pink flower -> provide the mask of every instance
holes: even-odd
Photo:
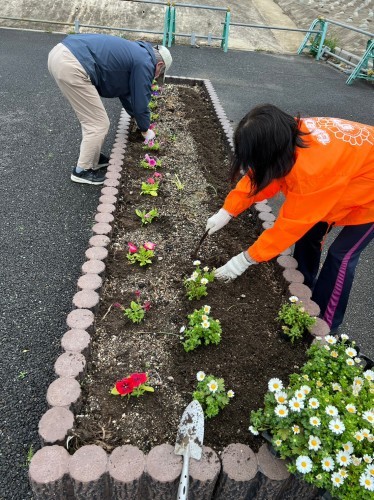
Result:
[[[151,217],[150,213],[148,213],[144,215],[144,218],[150,218]]]
[[[143,307],[145,311],[149,311],[151,307],[151,302],[149,301],[145,301],[143,305]]]
[[[143,246],[146,250],[150,250],[152,251],[156,248],[156,244],[152,242],[147,242],[143,244]]]
[[[139,290],[136,290],[135,292],[135,296],[138,297],[140,297],[141,293]]]
[[[156,160],[152,158],[151,157],[148,161],[148,163],[151,167],[155,167],[156,165]]]
[[[149,140],[148,143],[147,143],[149,147],[153,147],[154,145],[154,140]]]
[[[150,157],[147,153],[145,156],[145,159],[148,163],[150,161]]]
[[[162,174],[161,173],[155,172],[154,174],[154,178],[159,179],[163,178],[162,177]]]
[[[156,124],[155,123],[151,123],[153,124],[150,124],[149,129],[153,130],[155,128]]]
[[[128,250],[130,254],[136,253],[138,250],[138,249],[135,244],[134,244],[130,242],[128,244]]]
[[[154,178],[148,178],[147,181],[148,184],[155,184],[155,182]]]

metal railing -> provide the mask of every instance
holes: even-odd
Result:
[[[374,69],[373,65],[374,55],[374,34],[365,30],[330,19],[320,17],[314,20],[311,25],[309,30],[299,48],[297,53],[301,54],[305,49],[309,49],[311,54],[315,56],[316,60],[320,60],[325,55],[331,56],[353,68],[352,72],[346,82],[349,86],[356,79],[362,79],[374,81]],[[369,38],[366,44],[366,49],[359,61],[355,63],[350,59],[334,53],[325,43],[329,25],[335,25],[363,35]],[[320,26],[319,33],[314,37],[312,37],[313,31],[316,26]],[[368,68],[371,60],[372,68]]]

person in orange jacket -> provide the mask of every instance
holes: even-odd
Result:
[[[234,217],[246,210],[255,202],[260,202],[281,192],[286,197],[273,227],[265,230],[247,250],[234,257],[215,271],[216,278],[229,282],[239,276],[252,265],[268,261],[295,244],[294,256],[298,262],[298,267],[305,277],[304,283],[313,290],[312,298],[320,307],[322,317],[334,332],[342,323],[354,277],[355,269],[361,252],[374,237],[374,127],[337,118],[294,118],[273,105],[267,104],[254,108],[241,120],[234,134],[235,151],[231,167],[232,181],[243,175],[234,189],[228,194],[221,209],[207,221],[206,229],[210,235],[222,228]],[[318,275],[323,239],[333,225],[344,226],[330,247],[322,269]]]

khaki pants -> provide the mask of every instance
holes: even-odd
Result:
[[[59,43],[50,51],[48,59],[48,70],[55,80],[60,89],[72,106],[81,125],[82,133],[82,140],[80,148],[80,153],[77,166],[86,169],[90,169],[97,166],[99,159],[101,149],[105,138],[109,129],[110,122],[100,97],[83,67],[73,55],[63,44]]]

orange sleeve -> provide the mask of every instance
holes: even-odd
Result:
[[[342,177],[336,177],[332,183],[330,179],[327,179],[328,185],[321,188],[310,193],[297,193],[288,191],[286,199],[280,210],[278,217],[273,227],[264,231],[259,237],[254,244],[248,248],[248,252],[251,257],[258,262],[267,261],[275,257],[298,241],[303,235],[317,223],[324,220],[331,209],[347,188],[349,179]]]
[[[222,208],[223,208],[233,216],[237,216],[245,210],[249,208],[253,203],[262,201],[272,197],[280,191],[280,186],[278,181],[273,181],[265,188],[254,196],[248,196],[251,189],[251,185],[250,178],[245,174],[233,190],[230,191],[225,200]]]

